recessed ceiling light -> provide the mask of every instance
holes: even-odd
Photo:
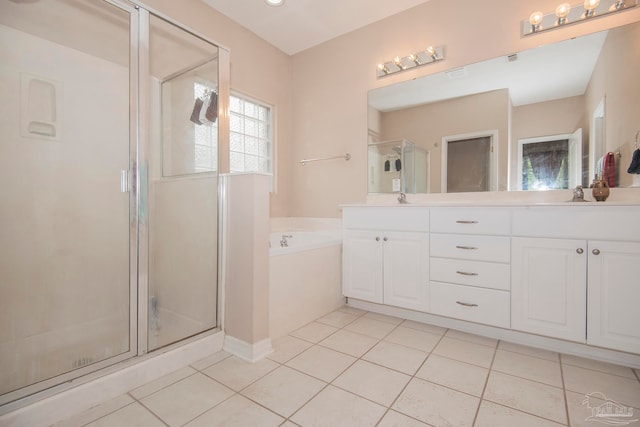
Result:
[[[284,4],[284,0],[265,0],[266,3],[271,6],[280,6]]]

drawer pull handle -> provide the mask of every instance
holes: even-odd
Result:
[[[478,273],[466,272],[460,271],[456,271],[457,274],[468,276],[478,276]]]
[[[456,301],[457,304],[467,307],[478,307],[478,304],[468,303],[463,302],[459,301]]]
[[[457,220],[456,223],[461,224],[477,224],[478,222],[479,221],[471,220]]]
[[[595,255],[599,255],[600,254],[600,250],[596,249],[595,249],[591,252]]]
[[[479,249],[477,247],[469,246],[463,246],[457,245],[456,248],[464,250],[475,250]]]

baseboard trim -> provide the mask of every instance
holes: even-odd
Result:
[[[231,336],[226,335],[224,341],[223,350],[243,360],[253,363],[262,359],[274,351],[273,350],[270,338],[267,338],[252,344]]]
[[[586,344],[557,339],[524,332],[490,326],[431,314],[349,298],[348,305],[357,308],[374,312],[403,318],[442,327],[449,328],[527,346],[539,348],[560,353],[583,357],[624,366],[640,369],[640,355],[591,346]]]

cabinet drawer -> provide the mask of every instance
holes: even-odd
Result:
[[[429,208],[419,207],[394,206],[392,207],[347,207],[343,208],[343,228],[348,229],[368,229],[398,231],[420,231],[424,232],[428,231],[429,225]]]
[[[469,260],[497,262],[507,263],[510,259],[510,237],[490,236],[456,235],[450,234],[431,234],[431,239],[430,253],[434,257],[464,259]]]
[[[434,314],[506,328],[510,328],[510,293],[506,291],[478,288],[430,281],[430,289],[431,311]]]
[[[430,258],[430,279],[441,282],[447,282],[465,285],[504,290],[510,290],[510,266],[508,264],[441,258]]]
[[[565,207],[554,206],[542,207],[531,207],[514,209],[513,226],[513,236],[582,239],[594,239],[614,241],[637,241],[640,237],[640,206],[618,206],[601,203],[585,203],[579,206],[572,205]],[[589,189],[588,196],[592,195]]]
[[[430,226],[432,232],[445,233],[476,234],[501,235],[509,235],[511,231],[511,210],[503,208],[433,208],[431,211]]]

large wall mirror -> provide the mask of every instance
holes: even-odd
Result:
[[[616,186],[630,186],[633,178],[625,172],[634,148],[634,138],[640,127],[640,84],[636,74],[640,66],[640,21],[632,24],[540,47],[396,84],[371,90],[368,95],[369,115],[369,151],[387,141],[407,141],[428,152],[429,164],[425,169],[428,185],[418,186],[433,193],[520,190],[539,190],[572,188],[579,184],[589,186],[608,152],[613,153],[617,165]],[[395,173],[384,168],[387,157],[369,155],[368,178],[370,194],[382,192],[378,183],[385,180],[385,174]]]

